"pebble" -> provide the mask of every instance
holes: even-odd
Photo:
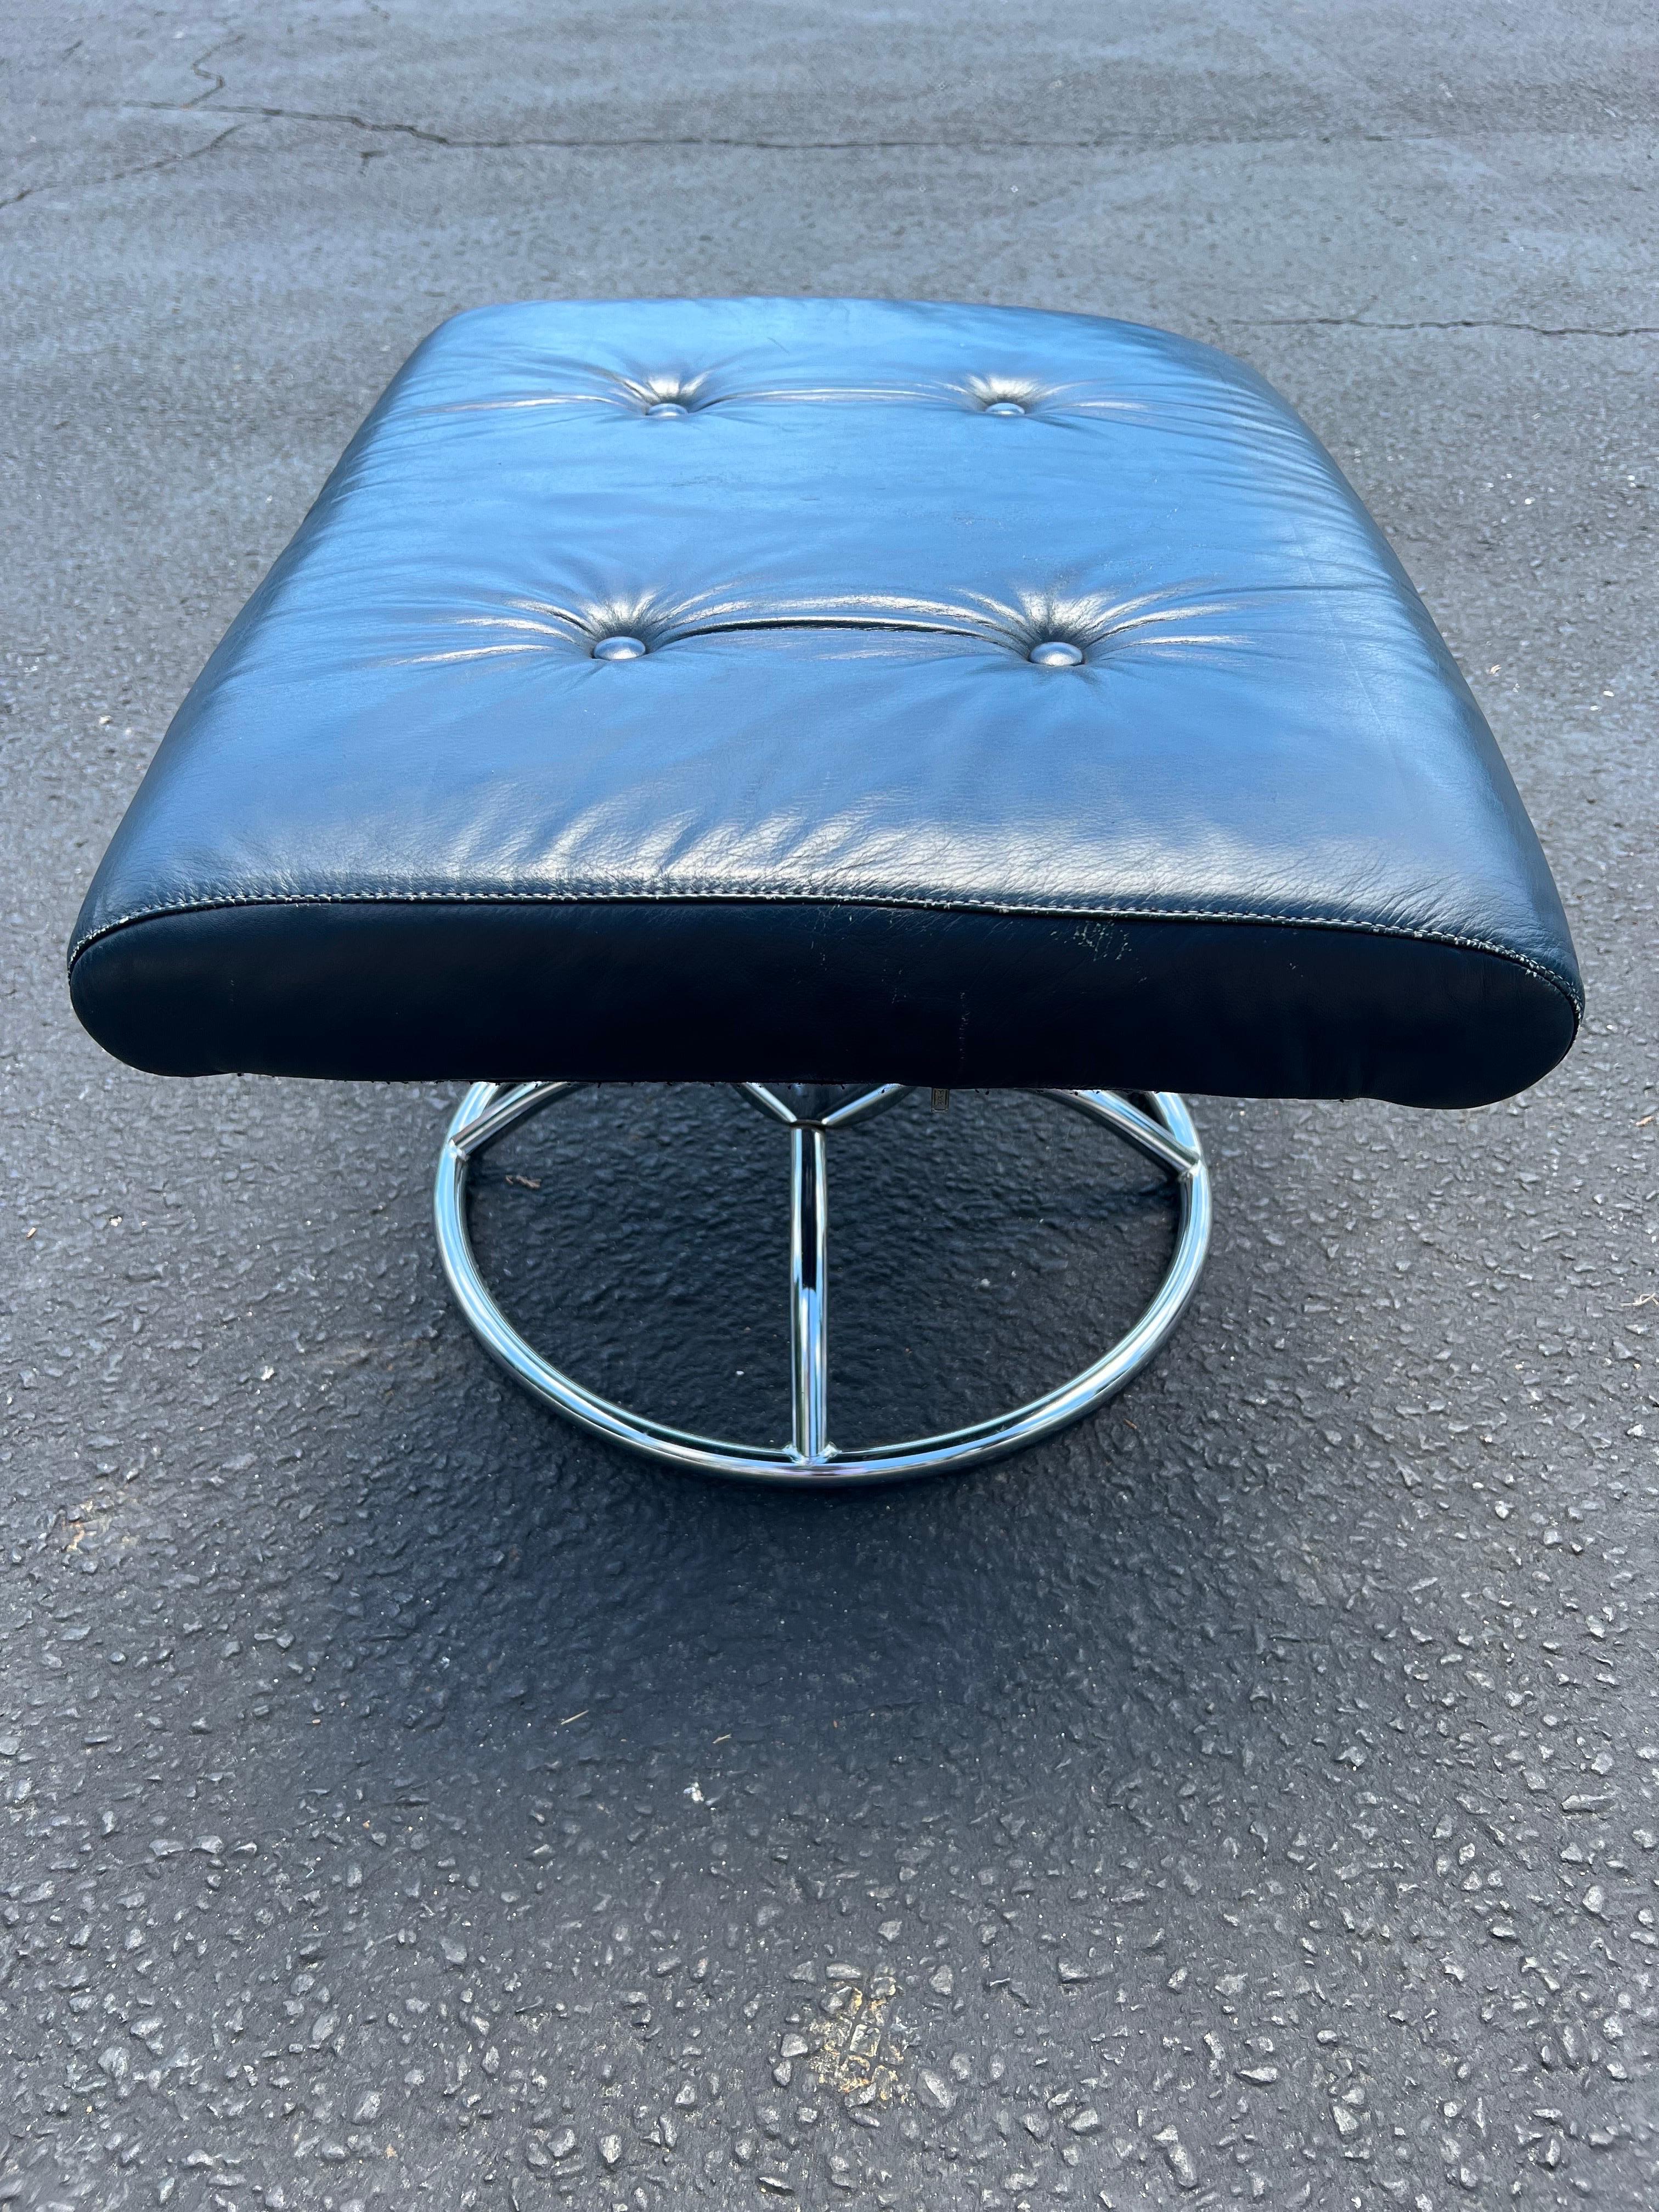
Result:
[[[921,2092],[925,2100],[939,2113],[949,2113],[954,2110],[958,2098],[949,2082],[942,2075],[924,2067],[919,2071],[918,2078]]]

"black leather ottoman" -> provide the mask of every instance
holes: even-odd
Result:
[[[1319,443],[1259,377],[1223,355],[1164,333],[1086,317],[878,301],[756,300],[509,306],[462,314],[429,337],[396,379],[186,699],[94,878],[70,953],[76,1011],[110,1051],[150,1071],[400,1079],[477,1076],[445,1146],[437,1200],[444,1260],[469,1319],[519,1378],[592,1428],[686,1467],[811,1481],[922,1472],[1006,1451],[1100,1403],[1163,1340],[1198,1277],[1210,1218],[1202,1153],[1177,1091],[1382,1098],[1427,1108],[1485,1103],[1536,1081],[1569,1048],[1583,1002],[1571,944],[1548,869],[1483,717],[1401,567]],[[1018,1412],[946,1437],[837,1454],[825,1428],[824,1138],[916,1085],[1042,1088],[1140,1147],[1177,1181],[1182,1218],[1170,1274],[1138,1328],[1078,1379]],[[731,1082],[793,1131],[794,1437],[776,1449],[685,1437],[586,1393],[519,1339],[479,1279],[465,1232],[466,1164],[483,1146],[580,1081]]]

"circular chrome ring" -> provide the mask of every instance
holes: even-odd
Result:
[[[434,1203],[440,1255],[449,1285],[467,1322],[500,1365],[536,1397],[596,1435],[683,1470],[723,1478],[823,1487],[902,1480],[974,1467],[1022,1449],[1072,1424],[1107,1401],[1149,1362],[1172,1331],[1193,1294],[1207,1253],[1212,1210],[1207,1167],[1186,1104],[1176,1093],[1147,1093],[1148,1112],[1114,1091],[1041,1091],[1115,1133],[1164,1170],[1178,1186],[1179,1217],[1173,1255],[1155,1296],[1133,1327],[1103,1356],[1071,1380],[1003,1415],[940,1434],[841,1453],[828,1442],[824,1405],[828,1375],[823,1273],[826,1243],[823,1175],[825,1135],[893,1104],[910,1086],[873,1085],[814,1121],[800,1118],[778,1091],[759,1084],[737,1086],[755,1105],[792,1127],[794,1160],[791,1255],[795,1443],[769,1448],[706,1437],[661,1424],[611,1402],[558,1370],[519,1335],[483,1280],[470,1238],[465,1203],[471,1158],[526,1118],[586,1085],[573,1083],[500,1085],[474,1085],[454,1115],[439,1162]]]

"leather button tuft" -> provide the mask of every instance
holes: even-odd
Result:
[[[1019,403],[1005,399],[994,402],[987,406],[983,411],[989,416],[1003,417],[1023,416],[1027,411],[1024,406]]]
[[[670,418],[685,416],[690,411],[684,404],[670,401],[661,401],[653,404],[646,410],[647,418]]]
[[[625,661],[644,657],[647,648],[643,641],[631,635],[612,635],[597,642],[592,650],[592,658],[608,661]]]
[[[1049,640],[1039,643],[1031,649],[1029,658],[1032,663],[1042,667],[1060,668],[1077,666],[1084,661],[1085,656],[1081,649],[1073,643],[1056,640]]]

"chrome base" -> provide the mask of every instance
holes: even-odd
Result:
[[[895,1104],[911,1086],[881,1085],[828,1103],[831,1093],[809,1086],[737,1085],[741,1096],[790,1128],[792,1143],[790,1261],[793,1437],[788,1447],[764,1447],[708,1438],[660,1424],[621,1407],[583,1387],[539,1355],[513,1328],[482,1279],[469,1236],[465,1197],[471,1159],[518,1124],[586,1085],[573,1083],[473,1085],[453,1117],[439,1163],[434,1200],[440,1253],[448,1282],[466,1320],[498,1362],[534,1395],[595,1434],[678,1468],[708,1475],[822,1487],[900,1480],[973,1467],[1020,1449],[1076,1421],[1117,1393],[1161,1348],[1192,1296],[1207,1252],[1212,1212],[1208,1170],[1185,1103],[1175,1093],[1147,1093],[1148,1112],[1114,1091],[1040,1091],[1115,1133],[1163,1169],[1178,1186],[1179,1217],[1174,1254],[1155,1297],[1132,1328],[1102,1357],[1074,1378],[1006,1414],[942,1434],[842,1453],[830,1441],[828,1421],[826,1138]]]

